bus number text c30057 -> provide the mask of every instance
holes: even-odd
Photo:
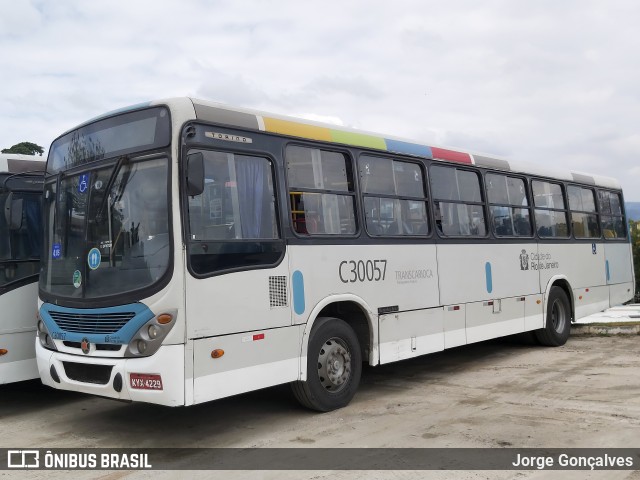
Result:
[[[342,283],[371,282],[384,281],[386,276],[387,259],[381,260],[347,260],[341,261],[339,265],[339,276]]]

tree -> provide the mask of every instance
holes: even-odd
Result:
[[[1,153],[9,153],[29,155],[35,155],[36,153],[42,156],[44,149],[40,146],[34,143],[28,142],[21,142],[7,149],[1,150]]]

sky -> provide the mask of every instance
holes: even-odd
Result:
[[[633,0],[449,0],[342,1],[274,0],[127,0],[0,0],[0,149],[28,140],[47,148],[61,132],[102,113],[136,103],[177,96],[189,96],[281,114],[292,115],[497,157],[615,177],[622,183],[627,201],[640,201],[640,2]]]

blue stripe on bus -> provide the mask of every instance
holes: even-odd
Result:
[[[40,308],[40,316],[51,335],[55,339],[76,342],[80,342],[86,338],[90,343],[103,344],[107,343],[114,344],[128,344],[142,326],[154,317],[154,313],[145,305],[141,303],[137,303],[104,308],[84,309],[68,308],[46,303]],[[77,324],[98,323],[101,315],[107,315],[117,313],[134,313],[133,317],[117,331],[109,333],[71,332],[62,328],[55,322],[50,313],[51,311],[71,315],[79,315],[78,320],[71,320]],[[95,320],[90,317],[95,315]]]
[[[423,145],[416,144],[395,140],[388,139],[384,139],[388,151],[393,152],[412,155],[419,156],[423,156],[429,158],[433,158],[431,148],[427,146]]]
[[[492,281],[492,274],[491,263],[486,261],[485,268],[486,285],[487,291],[488,293],[492,293],[493,288]]]
[[[301,271],[295,271],[292,276],[293,300],[294,310],[297,315],[302,315],[305,311],[305,303],[304,280],[303,275]]]
[[[605,263],[606,273],[606,279],[608,283],[610,280],[610,271],[609,262],[607,259]]]

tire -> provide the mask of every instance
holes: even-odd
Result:
[[[570,334],[571,322],[571,308],[569,300],[564,290],[554,285],[550,290],[545,323],[545,327],[534,332],[536,338],[540,344],[547,346],[560,346],[565,344]]]
[[[348,324],[340,319],[328,317],[323,317],[318,319],[312,329],[308,345],[307,356],[307,381],[292,382],[291,386],[296,399],[304,406],[310,409],[322,412],[327,412],[346,406],[353,398],[359,385],[362,369],[362,360],[360,347],[356,334]]]

